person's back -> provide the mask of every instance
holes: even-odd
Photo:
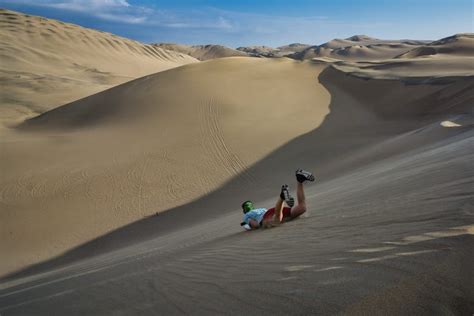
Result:
[[[261,223],[267,210],[266,208],[253,208],[253,205],[250,207],[251,209],[244,213],[243,222],[244,223],[243,227],[248,230],[248,229],[252,229],[251,228],[256,225],[251,225],[251,221],[253,221],[258,224]],[[248,201],[247,201],[243,203],[245,203],[252,202]]]

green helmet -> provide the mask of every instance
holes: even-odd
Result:
[[[244,202],[243,202],[241,206],[242,206],[243,212],[244,214],[254,209],[254,207],[252,201],[248,200]]]

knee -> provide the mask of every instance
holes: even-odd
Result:
[[[300,203],[298,204],[298,208],[300,208],[302,213],[306,212],[307,208],[307,206],[305,202]]]
[[[291,210],[292,218],[297,217],[305,213],[306,211],[306,206],[300,204],[295,208]]]

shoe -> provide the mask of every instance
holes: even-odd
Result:
[[[294,198],[292,197],[291,196],[288,189],[288,185],[284,184],[286,185],[282,185],[280,196],[281,199],[285,201],[285,202],[289,207],[293,207],[294,205]]]
[[[308,171],[306,171],[302,169],[298,169],[295,174],[298,182],[302,183],[306,181],[314,181],[315,179],[312,173]]]

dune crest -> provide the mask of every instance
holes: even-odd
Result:
[[[406,58],[429,57],[436,55],[451,55],[470,57],[474,56],[474,33],[461,33],[435,41],[429,44],[413,49],[406,53],[397,56],[397,58]]]
[[[264,46],[256,46],[238,47],[237,50],[245,52],[250,56],[259,57],[284,57],[293,55],[302,51],[311,45],[306,44],[296,43],[286,45],[275,48]]]
[[[198,61],[190,56],[166,50],[114,35],[51,19],[28,15],[0,8],[0,57],[2,64],[0,71],[0,79],[2,83],[0,122],[0,129],[58,106],[100,91],[135,78]]]
[[[335,39],[320,45],[316,45],[308,47],[289,56],[289,57],[302,60],[307,59],[328,57],[343,60],[367,60],[392,58],[399,55],[407,52],[424,44],[430,43],[428,41],[406,40],[385,40],[373,38],[365,35],[355,35],[345,39]]]
[[[238,56],[248,56],[245,53],[231,48],[220,45],[210,45],[212,44],[204,45],[187,45],[168,43],[159,43],[155,44],[150,44],[154,47],[182,53],[203,61],[218,58]]]
[[[246,171],[250,166],[290,140],[318,127],[328,113],[330,98],[327,90],[314,79],[325,66],[285,59],[262,59],[247,57],[233,57],[192,64],[141,78],[49,111],[20,125],[21,132],[9,136],[16,141],[4,143],[3,167],[7,171],[0,180],[2,201],[6,206],[2,211],[0,234],[2,253],[16,253],[3,262],[0,271],[5,271],[50,257],[143,217],[189,202],[212,191],[237,176],[248,186],[265,181]],[[24,225],[25,222],[35,222],[35,225]],[[23,153],[36,152],[34,156]]]
[[[319,314],[467,314],[472,308],[472,283],[468,277],[473,261],[473,144],[474,64],[472,34],[460,34],[437,41],[381,40],[360,34],[314,46],[297,43],[275,48],[260,46],[230,50],[220,45],[192,46],[170,44],[169,50],[69,24],[2,10],[0,35],[2,95],[1,123],[10,128],[0,129],[1,168],[0,193],[0,313],[17,314],[226,314],[230,313]],[[306,211],[300,218],[270,230],[247,232],[241,228],[241,201],[252,200],[256,207],[274,207],[283,184],[288,184],[301,207],[303,193],[294,173],[297,168],[313,171],[317,181],[304,183]],[[222,57],[231,54],[276,58]]]

